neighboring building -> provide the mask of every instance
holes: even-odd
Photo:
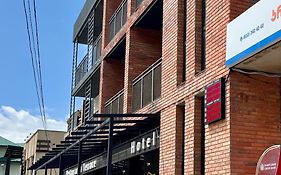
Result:
[[[60,168],[60,175],[119,174],[137,175],[142,174],[178,175],[183,174],[212,174],[227,175],[231,174],[248,175],[255,174],[257,163],[264,150],[270,146],[281,143],[280,123],[281,93],[280,78],[281,68],[280,55],[281,51],[280,44],[281,39],[280,0],[231,0],[217,1],[194,0],[87,0],[74,26],[74,44],[71,111],[75,112],[76,98],[84,98],[83,119],[82,126],[68,136],[56,148],[34,164],[31,168],[37,170],[43,169],[47,166]],[[81,45],[88,46],[88,52],[81,56],[78,51]],[[268,171],[263,166],[262,171]]]
[[[21,168],[22,152],[23,148],[21,145],[17,144],[14,143],[0,136],[0,175],[20,175],[21,173]]]
[[[27,139],[24,145],[23,155],[24,175],[34,175],[34,173],[32,170],[28,170],[28,168],[38,160],[43,157],[46,153],[56,146],[60,141],[64,139],[64,136],[66,132],[62,131],[42,130],[38,129],[34,134],[27,138]],[[56,175],[58,174],[58,170],[54,169],[49,169],[47,175]],[[44,173],[46,172],[42,171],[39,171],[38,170],[37,175],[45,175]]]

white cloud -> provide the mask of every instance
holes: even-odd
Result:
[[[1,106],[0,109],[0,135],[5,138],[10,140],[16,143],[23,143],[25,138],[31,134],[29,133],[33,133],[38,129],[43,129],[43,126],[42,121],[40,116],[36,116],[31,114],[27,111],[23,110],[17,110],[14,108],[10,106]],[[49,117],[47,117],[47,129],[52,130],[62,130],[62,131],[66,130],[66,122],[53,119]]]

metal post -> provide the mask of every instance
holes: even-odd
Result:
[[[109,129],[108,142],[107,157],[107,168],[106,175],[112,175],[112,153],[113,139],[112,141],[113,137],[113,117],[110,117],[109,124]]]
[[[77,175],[81,175],[81,164],[82,150],[82,142],[83,141],[79,142],[78,157],[78,164]]]
[[[5,175],[10,175],[10,161],[11,161],[10,157],[7,157],[6,162]]]
[[[23,175],[23,170],[24,172],[23,168],[23,164],[24,166],[25,162],[23,162],[23,156],[21,156],[21,164],[20,168],[21,174],[19,175]]]
[[[60,155],[59,160],[59,175],[63,175],[63,167],[62,163],[63,155]]]
[[[48,173],[47,164],[45,167],[45,175],[49,174]]]

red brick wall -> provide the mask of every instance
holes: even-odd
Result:
[[[110,58],[112,59],[103,60],[101,68],[100,89],[100,111],[104,113],[104,104],[112,97],[124,87],[124,68],[125,66],[124,59],[118,59]]]
[[[230,77],[231,83],[230,90],[231,108],[230,110],[231,116],[231,170],[232,174],[238,174],[249,175],[255,173],[256,164],[263,151],[268,147],[272,145],[281,143],[280,120],[280,78],[267,78],[263,76],[244,75],[239,73],[232,73]]]

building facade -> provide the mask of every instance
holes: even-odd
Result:
[[[14,143],[0,136],[0,174],[3,175],[17,175],[21,174],[22,170],[21,162],[22,160],[22,155],[23,147],[19,144]]]
[[[23,156],[23,164],[24,170],[23,174],[26,175],[34,175],[34,171],[32,170],[27,169],[38,160],[41,158],[49,151],[58,144],[62,139],[63,141],[66,132],[61,131],[43,130],[37,130],[35,133],[28,138],[27,139],[24,145]],[[49,171],[48,169],[47,175],[56,175],[58,174],[58,170],[54,169],[50,169]],[[37,175],[45,175],[45,172],[42,170],[37,172]]]
[[[278,5],[281,1],[226,0],[222,1],[204,0],[98,0],[87,0],[74,26],[73,74],[72,88],[71,111],[74,113],[78,98],[83,100],[83,127],[62,142],[60,151],[51,153],[32,167],[37,170],[46,165],[55,166],[62,157],[77,155],[73,160],[62,166],[60,173],[65,175],[96,174],[159,174],[163,175],[198,174],[241,174],[246,175],[255,174],[258,160],[265,149],[272,145],[280,144],[281,140],[280,124],[281,92],[280,84],[281,60],[278,56],[280,49],[280,25]],[[89,137],[98,138],[103,135],[94,135],[103,125],[102,121],[113,117],[117,124],[137,116],[159,115],[158,120],[143,122],[144,126],[136,124],[130,127],[141,134],[132,137],[115,134],[109,135],[105,145],[95,142],[94,146],[89,145]],[[102,147],[103,151],[91,152],[90,156],[82,156],[83,142],[86,147],[96,149],[95,144]],[[88,48],[86,55],[78,55],[79,46]],[[114,142],[111,148],[111,137],[121,139]],[[259,16],[255,14],[266,14],[267,16]],[[128,151],[126,155],[120,152]],[[265,9],[265,13],[258,11]]]

